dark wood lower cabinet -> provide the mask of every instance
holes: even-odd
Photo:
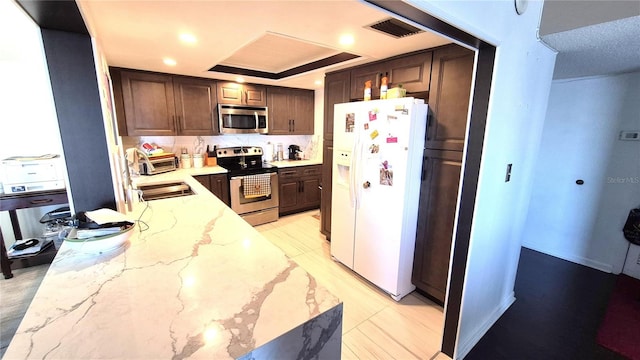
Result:
[[[228,179],[226,174],[213,174],[209,175],[204,175],[194,176],[194,178],[225,203],[228,206],[230,206],[229,185]]]
[[[428,150],[424,152],[423,172],[421,186],[416,240],[412,281],[421,292],[443,303],[445,299],[454,221],[457,204],[458,190],[462,159],[462,152],[458,151]]]
[[[278,170],[279,193],[279,215],[285,215],[317,208],[320,206],[320,185],[322,170],[321,165],[313,165],[309,166],[305,166],[285,168]]]

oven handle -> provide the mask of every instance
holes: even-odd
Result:
[[[229,178],[232,180],[236,180],[240,179],[241,180],[250,175],[243,175],[241,176],[236,176]],[[270,173],[272,178],[275,174],[277,177],[277,173],[275,172],[271,172],[273,173]]]

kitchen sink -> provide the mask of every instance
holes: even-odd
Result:
[[[195,194],[190,187],[190,186],[183,182],[175,182],[171,183],[154,184],[144,185],[139,185],[137,190],[141,190],[142,194],[142,198],[147,201],[163,199],[177,197],[187,196]]]

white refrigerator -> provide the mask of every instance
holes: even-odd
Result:
[[[387,292],[396,302],[416,288],[411,282],[425,134],[427,123],[428,107],[423,100],[412,98],[395,99],[336,104],[334,110],[334,135],[331,230],[331,255],[335,259]]]

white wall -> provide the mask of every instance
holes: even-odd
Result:
[[[0,144],[0,160],[12,156],[34,156],[51,153],[63,155],[62,147],[48,71],[39,27],[12,1],[0,1],[0,74],[0,102],[3,114],[1,119]],[[40,208],[17,210],[18,216],[24,238],[42,235],[43,226],[38,221],[43,214],[59,206],[50,206]],[[8,213],[4,210],[0,215],[0,224],[6,244],[10,246],[14,240]]]
[[[458,342],[455,354],[456,358],[463,358],[513,301],[513,292],[519,256],[523,226],[529,203],[534,165],[542,130],[556,54],[537,41],[536,34],[542,5],[542,1],[529,1],[528,9],[521,17],[515,13],[513,1],[423,1],[413,0],[415,4],[427,12],[496,46],[497,50],[489,110],[469,252],[460,318]],[[504,182],[505,170],[508,163],[513,163],[512,180],[508,183]]]
[[[640,141],[619,141],[618,137],[621,130],[640,130],[640,73],[561,81],[554,81],[551,90],[549,104],[536,171],[535,181],[523,245],[542,252],[608,272],[619,273],[623,270],[628,244],[621,231],[630,209],[640,207]],[[579,178],[585,181],[581,187],[574,182]]]

